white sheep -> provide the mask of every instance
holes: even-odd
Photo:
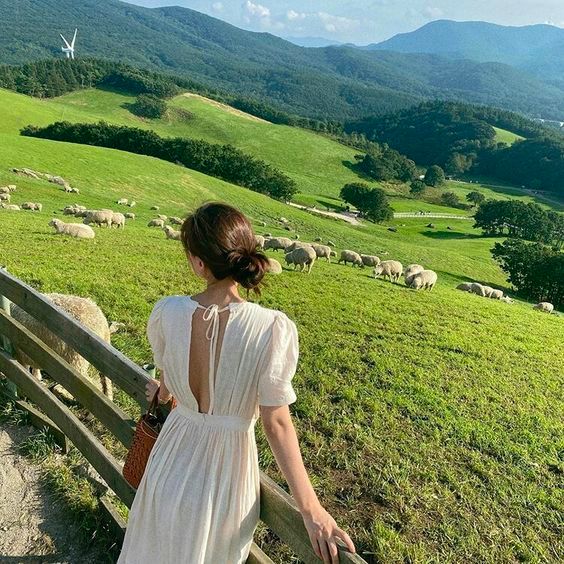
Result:
[[[136,205],[136,201],[132,201],[127,204],[131,209],[131,207],[135,207]]]
[[[150,209],[156,211],[158,211],[160,209],[159,206],[155,205],[153,207],[152,205]]]
[[[375,267],[381,262],[379,257],[374,255],[372,255],[360,254],[361,258],[364,265],[370,267]]]
[[[482,284],[478,283],[471,283],[471,285],[470,292],[482,297],[486,297],[486,292],[485,288]]]
[[[343,261],[346,267],[347,262],[351,262],[354,268],[355,265],[360,267],[364,267],[364,265],[361,256],[357,252],[349,250],[342,250],[338,262],[339,265]]]
[[[280,249],[285,250],[292,245],[292,241],[286,237],[270,237],[265,240],[264,250],[270,249],[274,250],[278,250]]]
[[[53,293],[43,295],[55,305],[65,311],[83,325],[89,328],[109,345],[112,331],[105,316],[99,307],[90,299],[77,296]],[[11,304],[11,316],[42,340],[48,347],[60,356],[84,377],[91,378],[88,362],[69,345],[55,335],[36,319],[15,304]],[[34,375],[41,380],[40,365],[16,347],[16,358],[22,365],[33,369]],[[95,385],[111,400],[113,396],[112,382],[104,376],[99,375],[99,379],[94,380]],[[81,224],[74,224],[79,226],[86,227]]]
[[[111,227],[114,211],[102,209],[104,210],[96,210],[88,211],[84,219],[83,224],[94,224],[100,226],[104,226]]]
[[[111,224],[112,228],[114,225],[117,229],[122,228],[122,230],[125,226],[125,222],[126,218],[124,214],[116,212],[113,212],[112,215]]]
[[[163,227],[167,239],[177,240],[181,240],[181,232],[173,229],[173,228],[167,225]]]
[[[330,257],[335,255],[334,251],[332,251],[330,247],[326,245],[316,244],[312,244],[314,245],[311,245],[315,252],[317,256],[317,258],[326,258],[327,262],[331,262]]]
[[[455,288],[458,290],[469,292],[471,291],[471,288],[472,284],[470,283],[461,283]]]
[[[156,218],[158,219],[153,219],[148,223],[148,227],[154,227],[163,228],[164,226],[165,225],[163,220]]]
[[[415,274],[424,270],[424,267],[418,264],[411,264],[406,267],[404,274],[404,278],[405,282],[409,287],[410,282],[410,278]]]
[[[9,203],[11,199],[11,194],[9,193],[0,193],[0,201],[6,202]]]
[[[493,289],[489,297],[492,299],[494,299],[501,300],[503,297],[503,291],[498,289]]]
[[[41,211],[42,209],[42,205],[41,203],[29,202],[23,202],[25,203],[21,204],[21,209],[35,211]]]
[[[125,219],[130,219],[134,220],[136,218],[135,214],[131,212],[129,212],[125,213]]]
[[[541,302],[533,306],[533,310],[534,309],[551,314],[552,313],[554,309],[554,305],[552,303],[546,302]]]
[[[271,258],[268,258],[269,266],[266,272],[277,275],[282,273],[282,267],[280,263],[280,262],[275,259]]]
[[[168,216],[162,214],[158,214],[157,217],[157,218],[162,220],[166,222],[168,220]]]
[[[410,275],[408,283],[409,287],[416,290],[425,289],[432,290],[435,285],[437,281],[437,275],[434,271],[430,270],[423,270]]]
[[[504,296],[499,300],[501,301],[508,304],[512,304],[514,303],[512,299],[508,296]]]
[[[11,184],[13,185],[8,185],[7,188],[8,188],[10,192],[12,192],[16,191],[17,187],[18,186]]]
[[[183,220],[181,218],[172,216],[174,217],[169,217],[169,222],[174,225],[181,225],[183,224]]]
[[[73,223],[66,223],[54,217],[49,223],[49,226],[54,227],[57,234],[62,234],[84,239],[93,239],[95,236],[93,229],[88,225]]]
[[[264,248],[265,243],[265,239],[264,237],[259,235],[255,235],[255,237],[256,247],[261,250],[265,249]]]
[[[116,203],[119,205],[128,205],[128,199],[126,198],[119,198]]]
[[[298,248],[308,247],[312,247],[313,246],[309,243],[300,241],[293,241],[285,250],[286,252],[290,252]]]
[[[11,192],[9,186],[4,186],[0,187],[0,194],[9,194]]]
[[[486,285],[483,285],[482,287],[485,294],[485,297],[490,298],[491,298],[494,291],[495,290],[491,287]]]
[[[14,211],[20,211],[21,209],[19,205],[13,204],[8,204],[0,203],[0,208],[1,208]]]
[[[288,266],[289,265],[293,264],[295,270],[298,266],[303,273],[304,269],[309,274],[317,257],[316,253],[311,246],[308,247],[299,247],[290,252],[285,254],[285,260]]]
[[[403,271],[403,266],[399,261],[391,260],[383,261],[378,265],[374,268],[373,272],[374,278],[378,278],[381,274],[384,277],[388,277],[391,282],[397,282],[401,276]]]

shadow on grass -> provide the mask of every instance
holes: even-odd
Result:
[[[428,230],[421,233],[423,236],[438,240],[468,239],[479,239],[483,238],[480,234],[476,234],[460,232],[452,231],[432,231]]]

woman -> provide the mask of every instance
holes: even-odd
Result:
[[[249,220],[235,208],[219,203],[208,203],[199,208],[185,220],[181,230],[182,243],[194,273],[206,281],[206,290],[194,296],[169,296],[157,302],[149,318],[147,332],[156,364],[161,373],[160,384],[155,380],[147,385],[147,399],[152,398],[157,389],[161,403],[169,401],[173,394],[179,404],[170,413],[155,444],[132,506],[119,564],[237,564],[246,562],[259,516],[259,473],[254,425],[260,414],[268,441],[300,511],[316,554],[326,562],[338,562],[335,539],[339,536],[354,553],[353,542],[319,503],[305,470],[288,407],[296,398],[291,382],[298,361],[298,338],[295,324],[284,314],[241,299],[237,286],[257,292],[268,266],[268,258],[256,250],[255,238]]]

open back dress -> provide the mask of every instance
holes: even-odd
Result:
[[[278,406],[290,404],[297,399],[291,383],[295,372],[298,356],[298,338],[295,324],[283,313],[251,302],[234,302],[221,309],[216,305],[205,307],[188,296],[169,296],[157,302],[149,318],[147,332],[155,363],[165,374],[166,385],[177,400],[177,407],[170,412],[154,446],[130,511],[127,529],[118,564],[237,564],[246,562],[259,518],[259,469],[254,427],[259,415],[259,405]],[[206,413],[200,412],[198,402],[190,386],[189,374],[192,321],[198,308],[207,327],[205,337],[209,346],[209,407]],[[220,343],[220,315],[227,310],[228,316],[223,325],[223,337]]]

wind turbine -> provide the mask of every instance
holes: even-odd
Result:
[[[66,46],[64,46],[61,48],[64,53],[66,53],[66,57],[69,58],[74,59],[74,47],[77,34],[77,29],[75,29],[74,35],[71,43],[70,43],[66,40],[62,34],[60,34],[60,36],[64,42]]]

